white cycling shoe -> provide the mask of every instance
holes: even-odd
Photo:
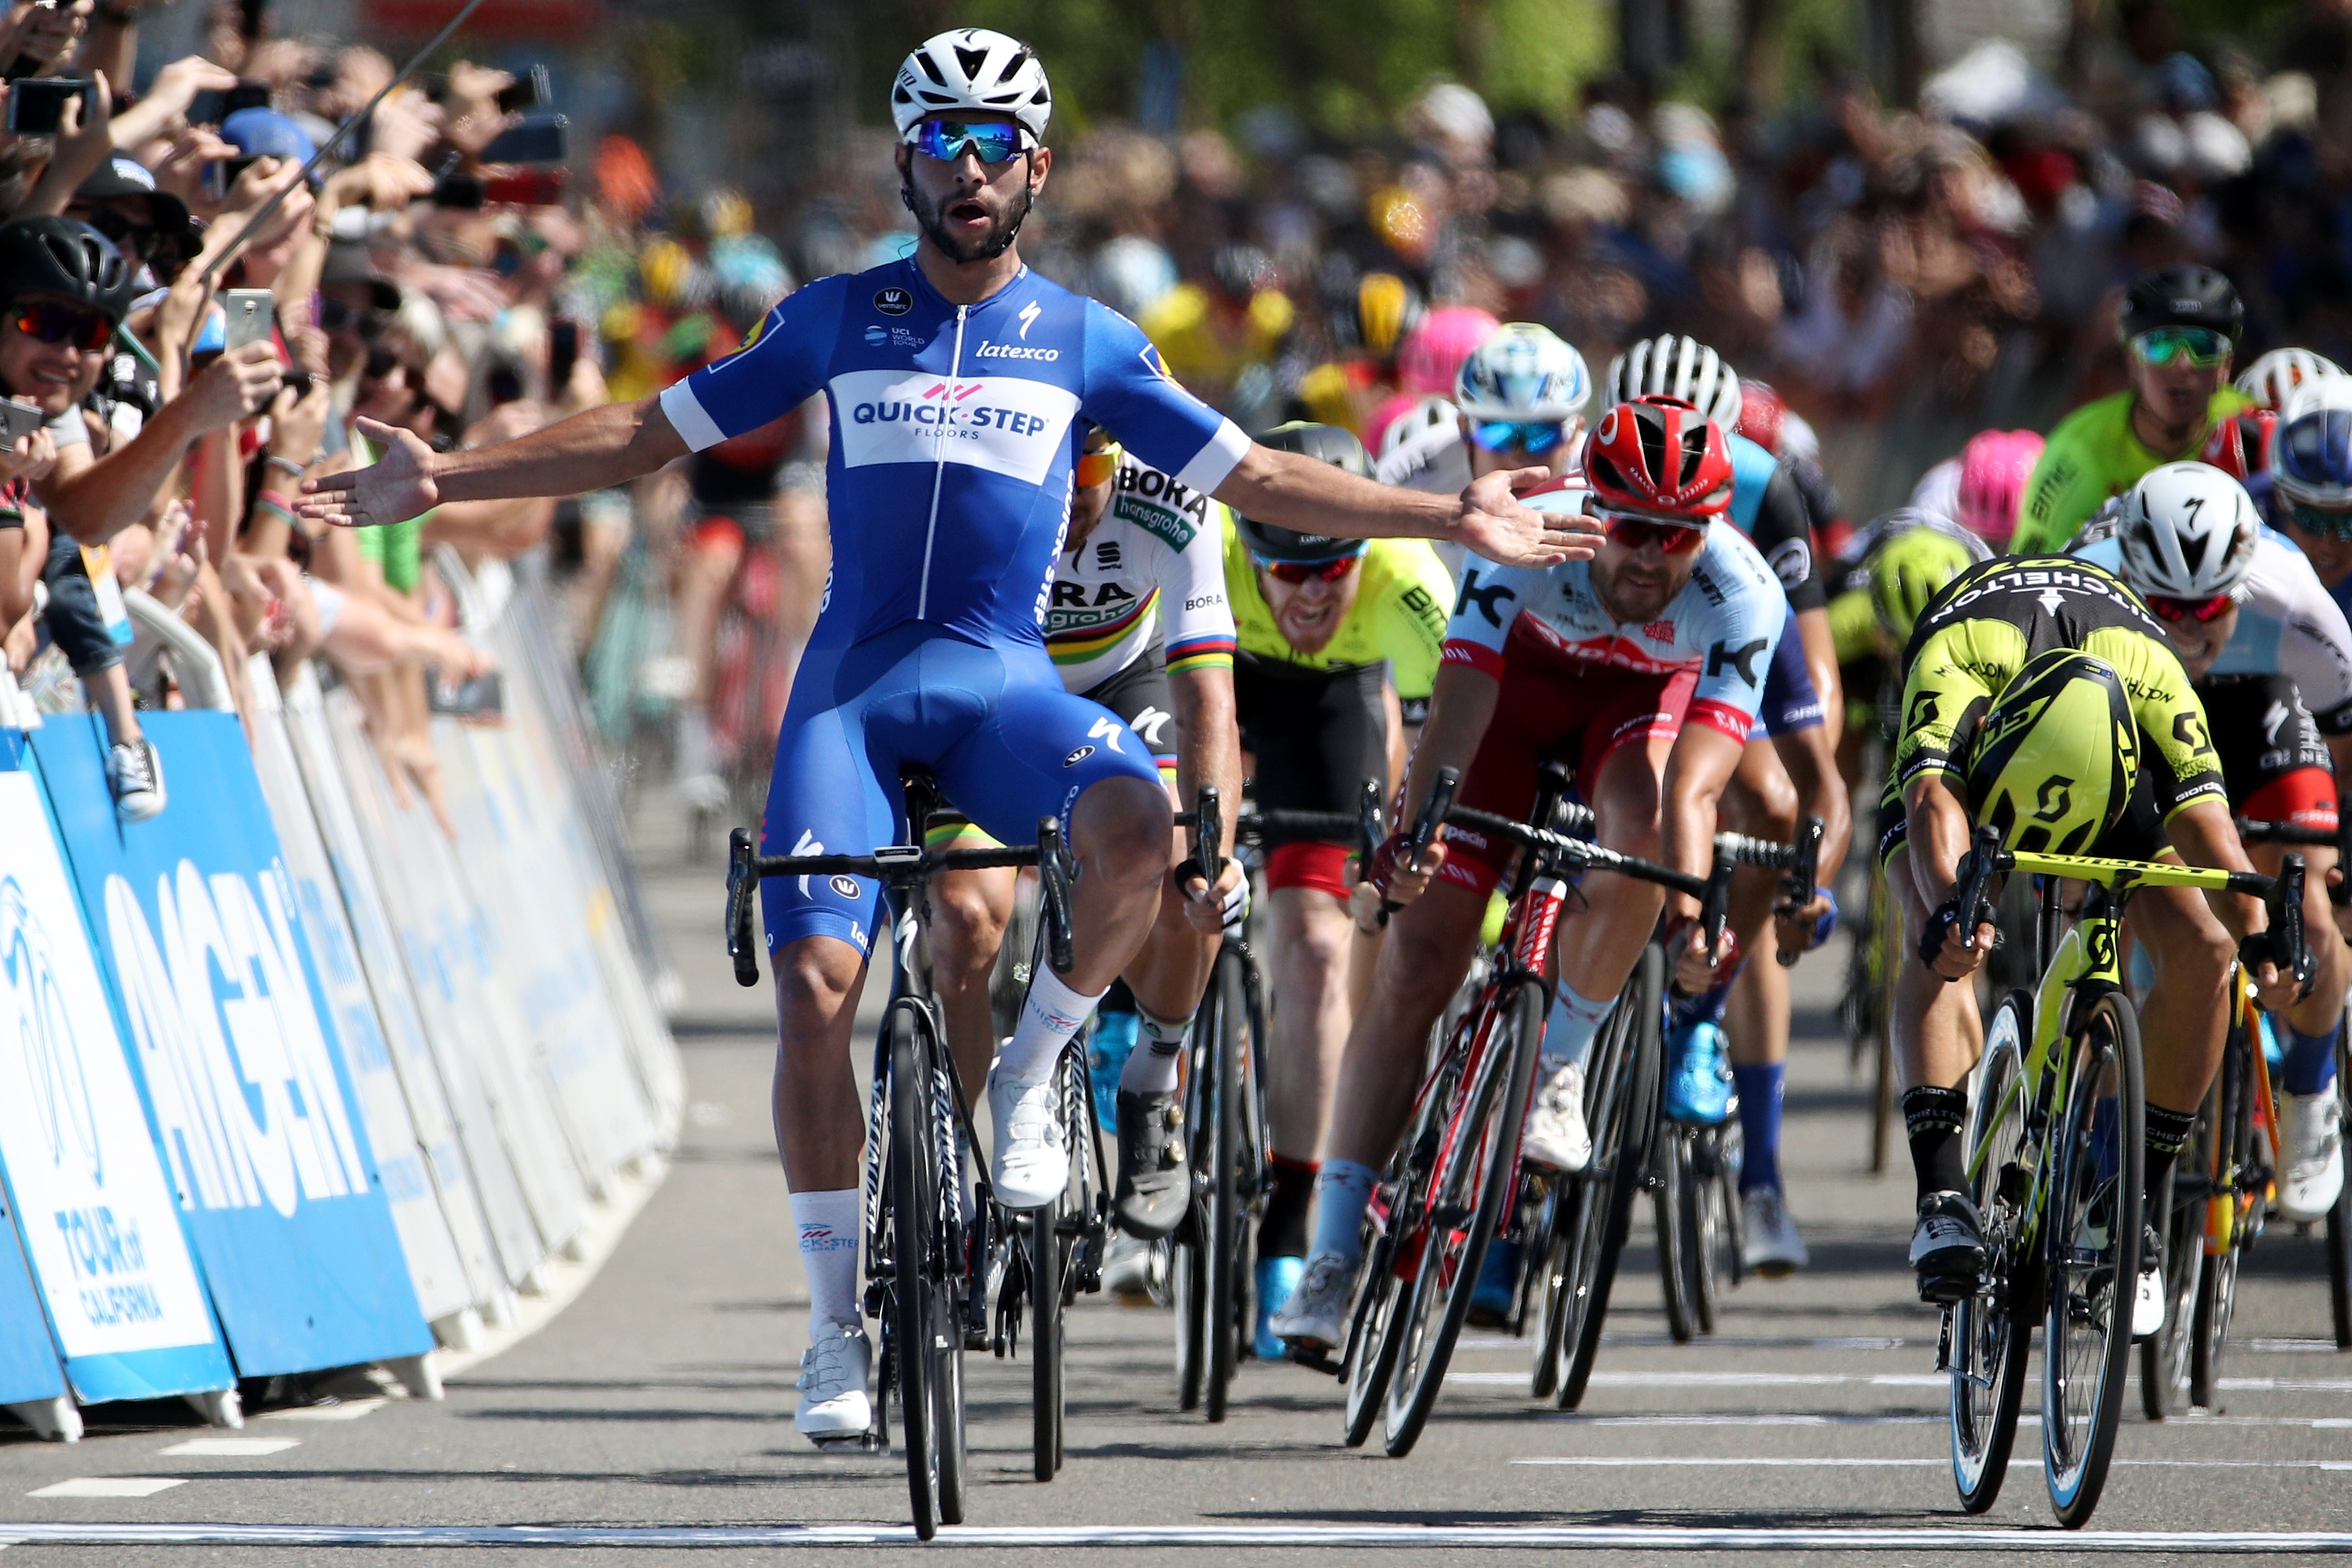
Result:
[[[1591,1141],[1584,1113],[1585,1076],[1582,1062],[1561,1065],[1538,1084],[1526,1121],[1523,1145],[1526,1159],[1570,1174],[1583,1171],[1591,1162]]]
[[[2335,1206],[2343,1188],[2342,1108],[2335,1085],[2312,1095],[2282,1094],[2281,1128],[2284,1159],[2276,1202],[2281,1218],[2294,1222],[2309,1222],[2324,1218]]]
[[[1783,1278],[1808,1265],[1810,1254],[1780,1190],[1760,1186],[1742,1196],[1742,1268],[1766,1279]]]
[[[985,1096],[995,1129],[996,1153],[992,1174],[995,1200],[1013,1210],[1036,1209],[1052,1204],[1066,1189],[1069,1174],[1068,1137],[1062,1124],[1053,1071],[1034,1080],[1015,1078],[1004,1073],[1000,1066],[990,1072]]]
[[[871,1343],[861,1326],[835,1322],[824,1325],[802,1357],[803,1371],[796,1384],[803,1395],[793,1420],[797,1430],[821,1446],[863,1438],[871,1427]]]
[[[1335,1352],[1344,1345],[1358,1262],[1327,1251],[1309,1259],[1297,1286],[1286,1303],[1269,1318],[1268,1330],[1276,1337]]]

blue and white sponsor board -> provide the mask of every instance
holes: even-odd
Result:
[[[55,1399],[65,1392],[65,1383],[36,1288],[19,1247],[16,1227],[4,1192],[0,1192],[0,1406]]]
[[[33,734],[33,747],[77,883],[107,960],[134,1065],[231,1353],[241,1375],[266,1375],[420,1354],[432,1349],[345,1071],[322,1022],[326,1009],[299,934],[301,916],[240,726],[231,714],[190,712],[150,715],[145,725],[165,764],[170,805],[154,820],[127,826],[118,822],[105,781],[95,721],[53,721]]]
[[[28,1258],[74,1392],[85,1403],[228,1388],[234,1383],[107,995],[36,775],[13,769],[0,776],[0,1035],[13,1049],[0,1049],[0,1163]],[[103,779],[93,779],[98,799],[112,815]]]

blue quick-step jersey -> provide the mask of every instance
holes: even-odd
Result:
[[[812,647],[854,645],[912,620],[937,623],[977,643],[1043,644],[1039,626],[1067,517],[1078,415],[1101,425],[1147,464],[1200,491],[1214,490],[1249,447],[1241,430],[1176,384],[1142,331],[1114,311],[1026,270],[982,304],[959,308],[938,294],[909,258],[858,274],[822,278],[777,305],[741,350],[667,389],[661,405],[677,433],[697,451],[772,421],[821,389],[833,414],[827,475],[834,562]]]

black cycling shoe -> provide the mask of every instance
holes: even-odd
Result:
[[[1120,1227],[1129,1234],[1148,1241],[1169,1236],[1181,1220],[1190,1204],[1191,1186],[1182,1131],[1182,1106],[1178,1092],[1139,1093],[1121,1090],[1117,1096],[1118,1172],[1115,1210]]]
[[[1966,1194],[1946,1190],[1920,1199],[1909,1256],[1916,1273],[1921,1301],[1947,1305],[1970,1295],[1981,1278],[1985,1258],[1981,1222],[1971,1200]]]

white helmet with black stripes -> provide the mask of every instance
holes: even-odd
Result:
[[[1667,395],[1691,403],[1728,433],[1737,426],[1743,401],[1738,375],[1711,348],[1682,334],[1664,334],[1635,343],[1615,358],[1609,368],[1607,390],[1611,405],[1629,402],[1645,395]]]
[[[1003,34],[986,28],[964,28],[936,35],[910,53],[902,64],[891,92],[891,111],[902,141],[925,116],[943,112],[989,112],[1007,114],[1024,130],[1032,147],[1042,142],[1051,113],[1051,93],[1044,69],[1030,47]]]

